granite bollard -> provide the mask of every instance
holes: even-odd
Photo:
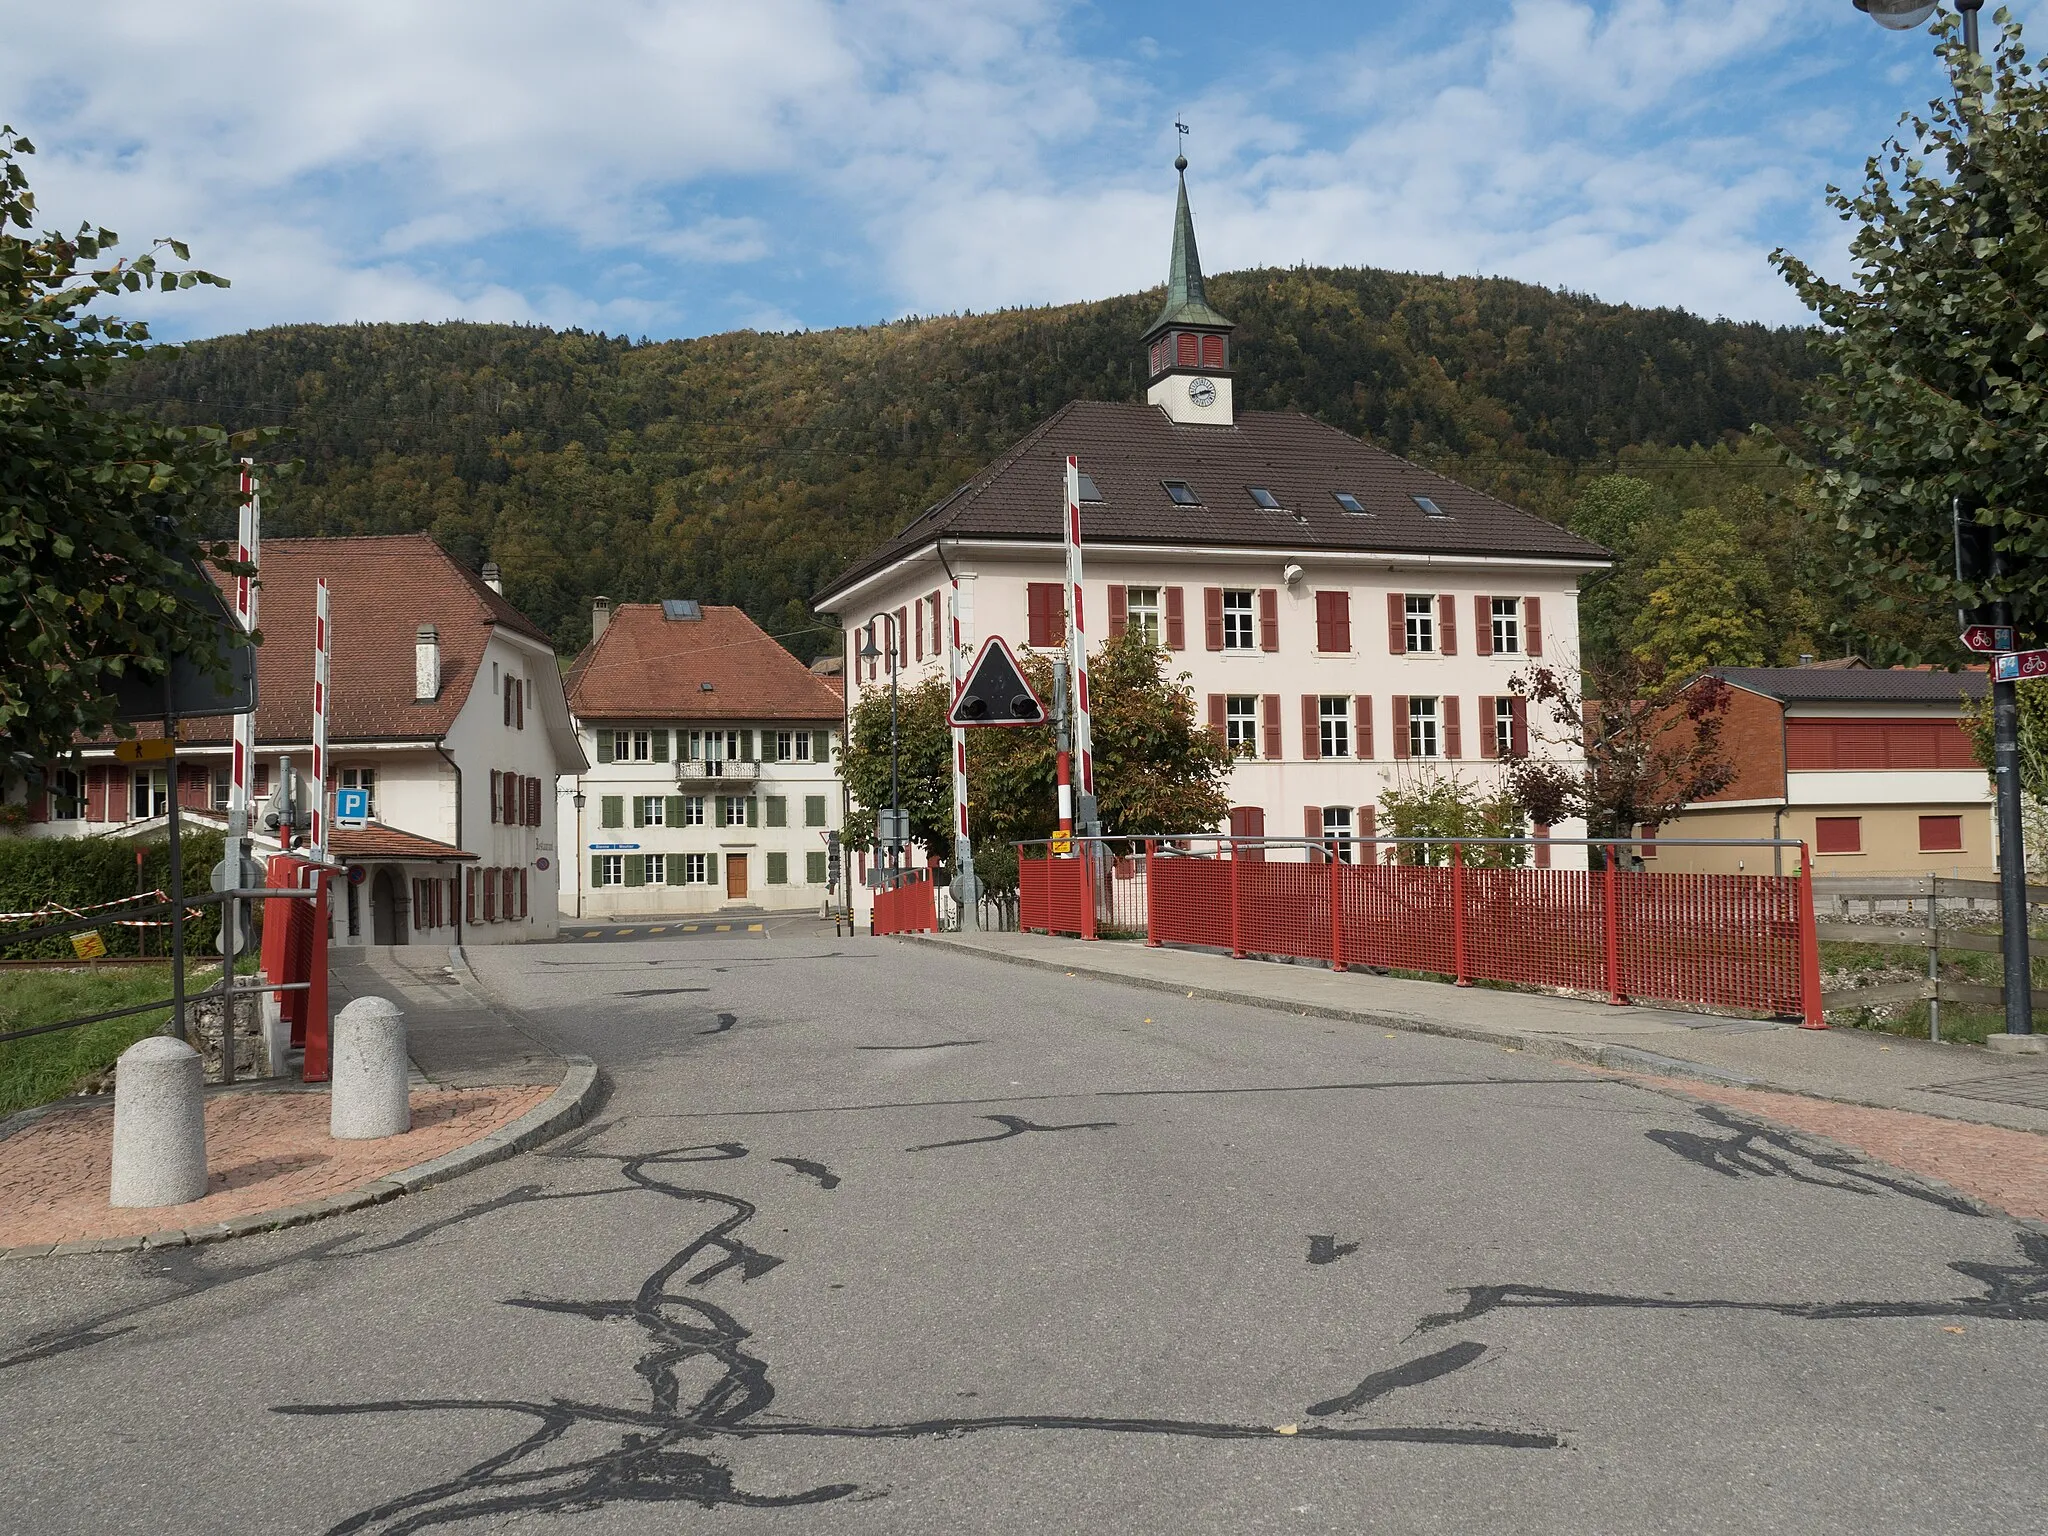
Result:
[[[152,1207],[178,1205],[201,1199],[207,1191],[207,1178],[201,1057],[189,1044],[167,1036],[153,1036],[132,1045],[116,1063],[110,1204],[115,1207]]]
[[[397,1005],[383,997],[367,996],[349,1002],[336,1017],[332,1033],[330,1135],[335,1139],[376,1139],[401,1134],[410,1129],[408,1061],[404,1015]]]

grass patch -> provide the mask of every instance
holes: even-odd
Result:
[[[0,1116],[65,1096],[84,1080],[105,1071],[128,1046],[162,1029],[169,1017],[169,1007],[0,1044]],[[169,965],[99,969],[16,971],[0,973],[0,1033],[168,998],[172,987]],[[188,989],[195,991],[219,977],[217,966],[194,966],[188,974]]]
[[[1819,944],[1824,990],[1832,990],[1854,977],[1869,977],[1875,981],[1926,980],[1928,951],[1917,946],[1848,944],[1829,941]],[[1828,1023],[1920,1039],[1929,1039],[1929,1005],[1924,1001],[1869,1007],[1830,1007]],[[1940,1040],[1982,1045],[1987,1035],[2005,1031],[2003,1011],[1998,1008],[1944,1001],[1940,1007]],[[1944,948],[1939,955],[1939,976],[1946,981],[1998,986],[2003,978],[2003,965],[1999,955]],[[2048,936],[2034,934],[2029,940],[2034,989],[2048,988]]]

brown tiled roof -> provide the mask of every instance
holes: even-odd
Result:
[[[552,646],[546,633],[423,534],[336,538],[264,540],[260,550],[258,743],[306,741],[311,735],[315,581],[328,580],[332,629],[329,741],[439,738],[449,729],[466,698],[492,628],[498,625]],[[437,700],[415,702],[415,634],[421,624],[434,624],[440,639],[442,688]],[[184,740],[202,743],[228,740],[229,716],[185,721]],[[139,726],[142,735],[160,734],[160,726]]]
[[[336,828],[330,832],[328,840],[330,851],[343,860],[363,861],[381,859],[425,861],[475,860],[478,855],[439,841],[373,821],[363,828]]]
[[[1981,669],[1953,673],[1912,668],[1821,669],[1810,667],[1745,668],[1714,668],[1715,675],[1752,692],[1788,703],[1869,703],[1961,705],[1964,700],[1981,701],[1989,692],[1989,677]]]
[[[736,607],[702,605],[700,620],[670,620],[659,603],[616,606],[602,638],[579,654],[566,680],[571,711],[581,719],[724,719],[838,721],[843,715],[843,696],[793,656]]]
[[[1242,412],[1230,427],[1176,424],[1150,404],[1083,401],[1064,406],[974,480],[962,486],[828,586],[823,600],[939,537],[1060,540],[1065,457],[1074,453],[1104,498],[1080,508],[1084,541],[1164,545],[1455,554],[1605,561],[1609,551],[1552,523],[1295,412]],[[1185,480],[1202,500],[1198,506],[1176,506],[1161,485],[1166,480]],[[1253,485],[1272,491],[1282,510],[1262,510],[1249,495]],[[1356,496],[1366,513],[1348,514],[1335,502],[1336,491]],[[1448,517],[1428,517],[1413,497],[1431,498]]]

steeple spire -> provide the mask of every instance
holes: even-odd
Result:
[[[1178,154],[1173,165],[1180,176],[1165,307],[1147,334],[1175,324],[1232,329],[1232,323],[1208,306],[1185,181],[1186,157]]]
[[[1174,164],[1179,180],[1165,307],[1143,336],[1148,365],[1146,398],[1179,424],[1230,425],[1234,419],[1231,397],[1231,322],[1208,305],[1185,181],[1186,156],[1177,154]]]

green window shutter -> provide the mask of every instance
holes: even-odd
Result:
[[[623,824],[623,798],[619,796],[601,796],[601,826],[605,828],[620,828]]]
[[[805,798],[805,826],[810,827],[823,827],[826,823],[826,806],[825,797],[821,795],[812,795]]]
[[[630,887],[642,886],[645,882],[645,864],[644,857],[637,855],[628,855],[624,861],[624,870],[625,884]]]
[[[766,855],[766,883],[770,885],[784,885],[788,884],[787,873],[787,853],[771,852]]]
[[[741,760],[749,762],[755,761],[755,733],[751,730],[744,730],[740,732]]]
[[[638,828],[644,826],[644,798],[638,795],[631,797],[632,807],[633,827]]]
[[[822,851],[806,852],[806,880],[808,884],[821,885],[825,883],[827,878],[827,854]]]
[[[822,764],[829,761],[830,747],[830,731],[818,731],[813,733],[813,761]]]
[[[665,816],[666,824],[671,827],[679,827],[685,824],[686,809],[684,796],[667,796],[665,807]]]
[[[685,884],[686,862],[685,854],[672,853],[667,856],[665,867],[666,883],[671,886],[679,886]]]
[[[613,731],[601,728],[596,731],[597,762],[602,763],[611,763],[614,759]]]
[[[745,802],[746,808],[746,825],[751,828],[759,825],[759,801],[753,797],[748,797]]]
[[[787,805],[786,798],[781,796],[769,796],[766,800],[766,825],[771,828],[783,828],[787,826]]]
[[[594,890],[602,884],[602,855],[591,855],[591,886]]]
[[[669,732],[665,727],[653,731],[652,750],[652,761],[666,763],[669,759]]]

